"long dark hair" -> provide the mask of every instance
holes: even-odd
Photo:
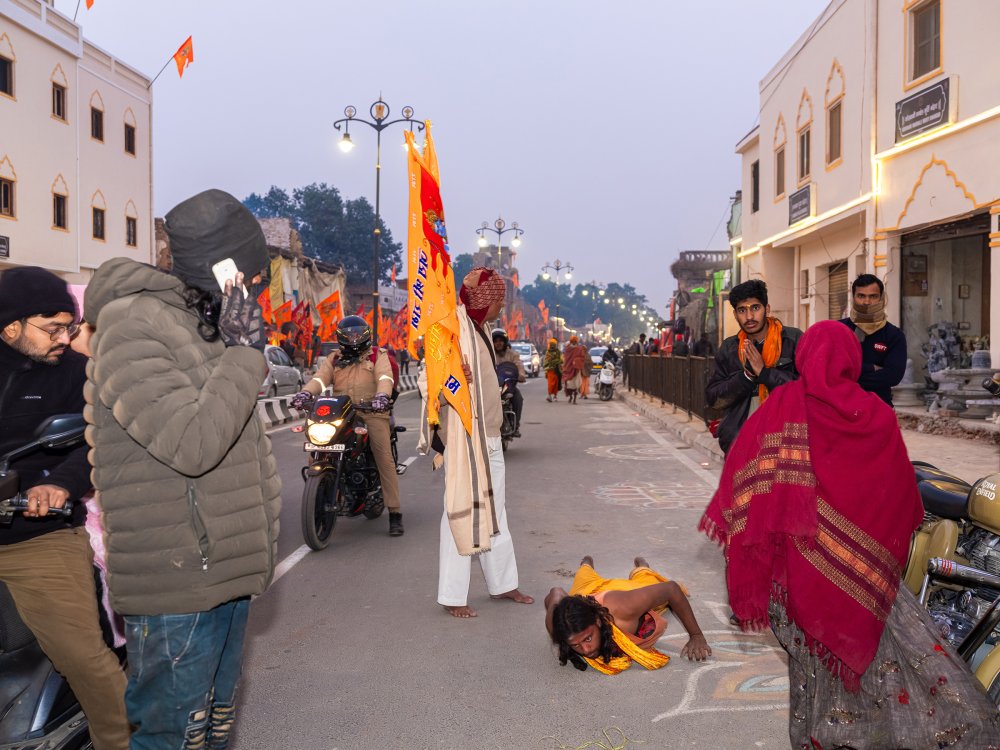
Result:
[[[598,657],[608,663],[612,657],[618,655],[618,650],[613,641],[612,632],[613,618],[607,608],[599,604],[591,597],[572,595],[564,598],[557,603],[553,610],[552,623],[552,641],[558,648],[558,657],[561,665],[571,662],[576,669],[585,670],[588,666],[583,657],[568,644],[568,639],[592,625],[598,625],[601,641]]]
[[[199,317],[198,331],[200,336],[207,342],[214,342],[220,338],[219,323],[222,299],[220,292],[208,292],[192,286],[186,286],[182,294],[187,307],[195,312]]]

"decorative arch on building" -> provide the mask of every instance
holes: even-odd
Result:
[[[930,159],[922,169],[907,198],[894,226],[884,227],[876,227],[876,232],[881,233],[896,231],[902,226],[903,221],[916,197],[927,173],[935,166],[941,167],[946,175],[952,182],[955,188],[962,192],[963,198],[969,201],[973,209],[978,209],[991,205],[992,201],[988,200],[980,203],[943,159],[938,159],[933,153]]]
[[[51,188],[53,199],[53,229],[59,231],[65,232],[69,231],[69,188],[64,176],[60,173],[55,178],[52,183]],[[61,202],[58,198],[62,198]]]
[[[7,33],[2,33],[0,36],[0,55],[4,56],[13,61],[16,62],[16,55],[14,51],[12,43]]]
[[[138,219],[138,212],[135,203],[130,199],[126,202],[125,211],[125,216],[128,218]]]
[[[773,139],[773,149],[777,149],[787,142],[787,135],[785,122],[782,114],[779,114],[775,127]]]
[[[102,191],[99,189],[94,192],[91,198],[91,207],[107,211],[107,203]]]
[[[17,182],[16,170],[15,171],[12,163],[8,155],[4,154],[2,158],[0,158],[0,178],[1,178]]]
[[[131,126],[133,128],[137,126],[137,120],[131,108],[132,107],[126,107],[123,117],[124,124]]]
[[[105,105],[102,97],[99,91],[95,91],[91,94],[90,101],[90,107],[99,111],[104,112],[105,110]]]
[[[797,112],[795,128],[797,132],[812,122],[813,116],[812,100],[807,91],[804,87],[799,103]],[[803,114],[808,115],[803,119]]]
[[[839,61],[835,58],[832,63],[831,68],[826,83],[824,101],[826,107],[830,106],[843,97],[846,89],[845,76]]]
[[[65,197],[69,197],[69,191],[67,183],[62,174],[58,174],[54,180],[51,187],[52,193],[57,195],[61,195]]]
[[[62,68],[61,64],[57,63],[50,77],[51,82],[59,85],[65,88],[68,88],[68,80],[66,75]]]

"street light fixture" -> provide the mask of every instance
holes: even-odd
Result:
[[[372,119],[368,120],[357,117],[357,109],[353,106],[349,106],[344,109],[345,117],[337,120],[332,124],[338,132],[343,124],[343,134],[338,145],[342,152],[348,153],[355,147],[348,130],[352,123],[364,124],[375,130],[377,139],[376,164],[375,220],[373,231],[372,251],[373,255],[373,289],[372,312],[376,310],[379,300],[379,280],[380,270],[379,255],[381,231],[380,225],[381,131],[399,122],[409,126],[410,132],[424,130],[424,124],[413,119],[414,111],[410,106],[403,107],[401,111],[402,117],[389,121],[390,109],[380,96],[371,106],[369,111]],[[373,313],[373,341],[378,343],[378,316]]]
[[[572,271],[576,269],[569,263],[564,263],[557,258],[554,262],[543,265],[542,269],[543,273],[542,278],[548,281],[551,277],[550,271],[555,273],[556,297],[556,317],[560,320],[559,274],[565,270],[565,279],[572,279]],[[557,342],[561,344],[561,324],[557,326]]]
[[[519,227],[518,222],[514,222],[508,227],[502,218],[498,217],[494,222],[492,228],[487,221],[483,221],[481,225],[476,231],[479,235],[478,244],[479,248],[486,248],[489,244],[484,232],[490,231],[497,235],[497,248],[498,252],[497,263],[497,268],[502,271],[501,265],[502,257],[502,235],[512,231],[514,235],[510,242],[510,246],[515,249],[519,247],[521,243],[520,237],[525,231]]]

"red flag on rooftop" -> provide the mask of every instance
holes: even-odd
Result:
[[[177,66],[179,76],[182,77],[186,66],[194,61],[193,46],[193,37],[189,36],[173,56],[173,58]],[[91,1],[88,0],[88,8]]]

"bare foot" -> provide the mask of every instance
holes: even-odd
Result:
[[[466,619],[469,618],[477,617],[477,613],[474,610],[467,606],[453,606],[443,605],[446,611],[454,617]]]
[[[635,567],[641,567],[648,568],[649,564],[647,560],[640,556],[634,557],[634,563]]]
[[[591,555],[585,555],[581,560],[581,565],[589,565],[590,567],[594,567],[594,561]]]
[[[530,604],[534,603],[533,597],[521,593],[517,588],[508,592],[498,595],[491,595],[491,599],[497,600],[502,599],[509,599],[517,603]]]

